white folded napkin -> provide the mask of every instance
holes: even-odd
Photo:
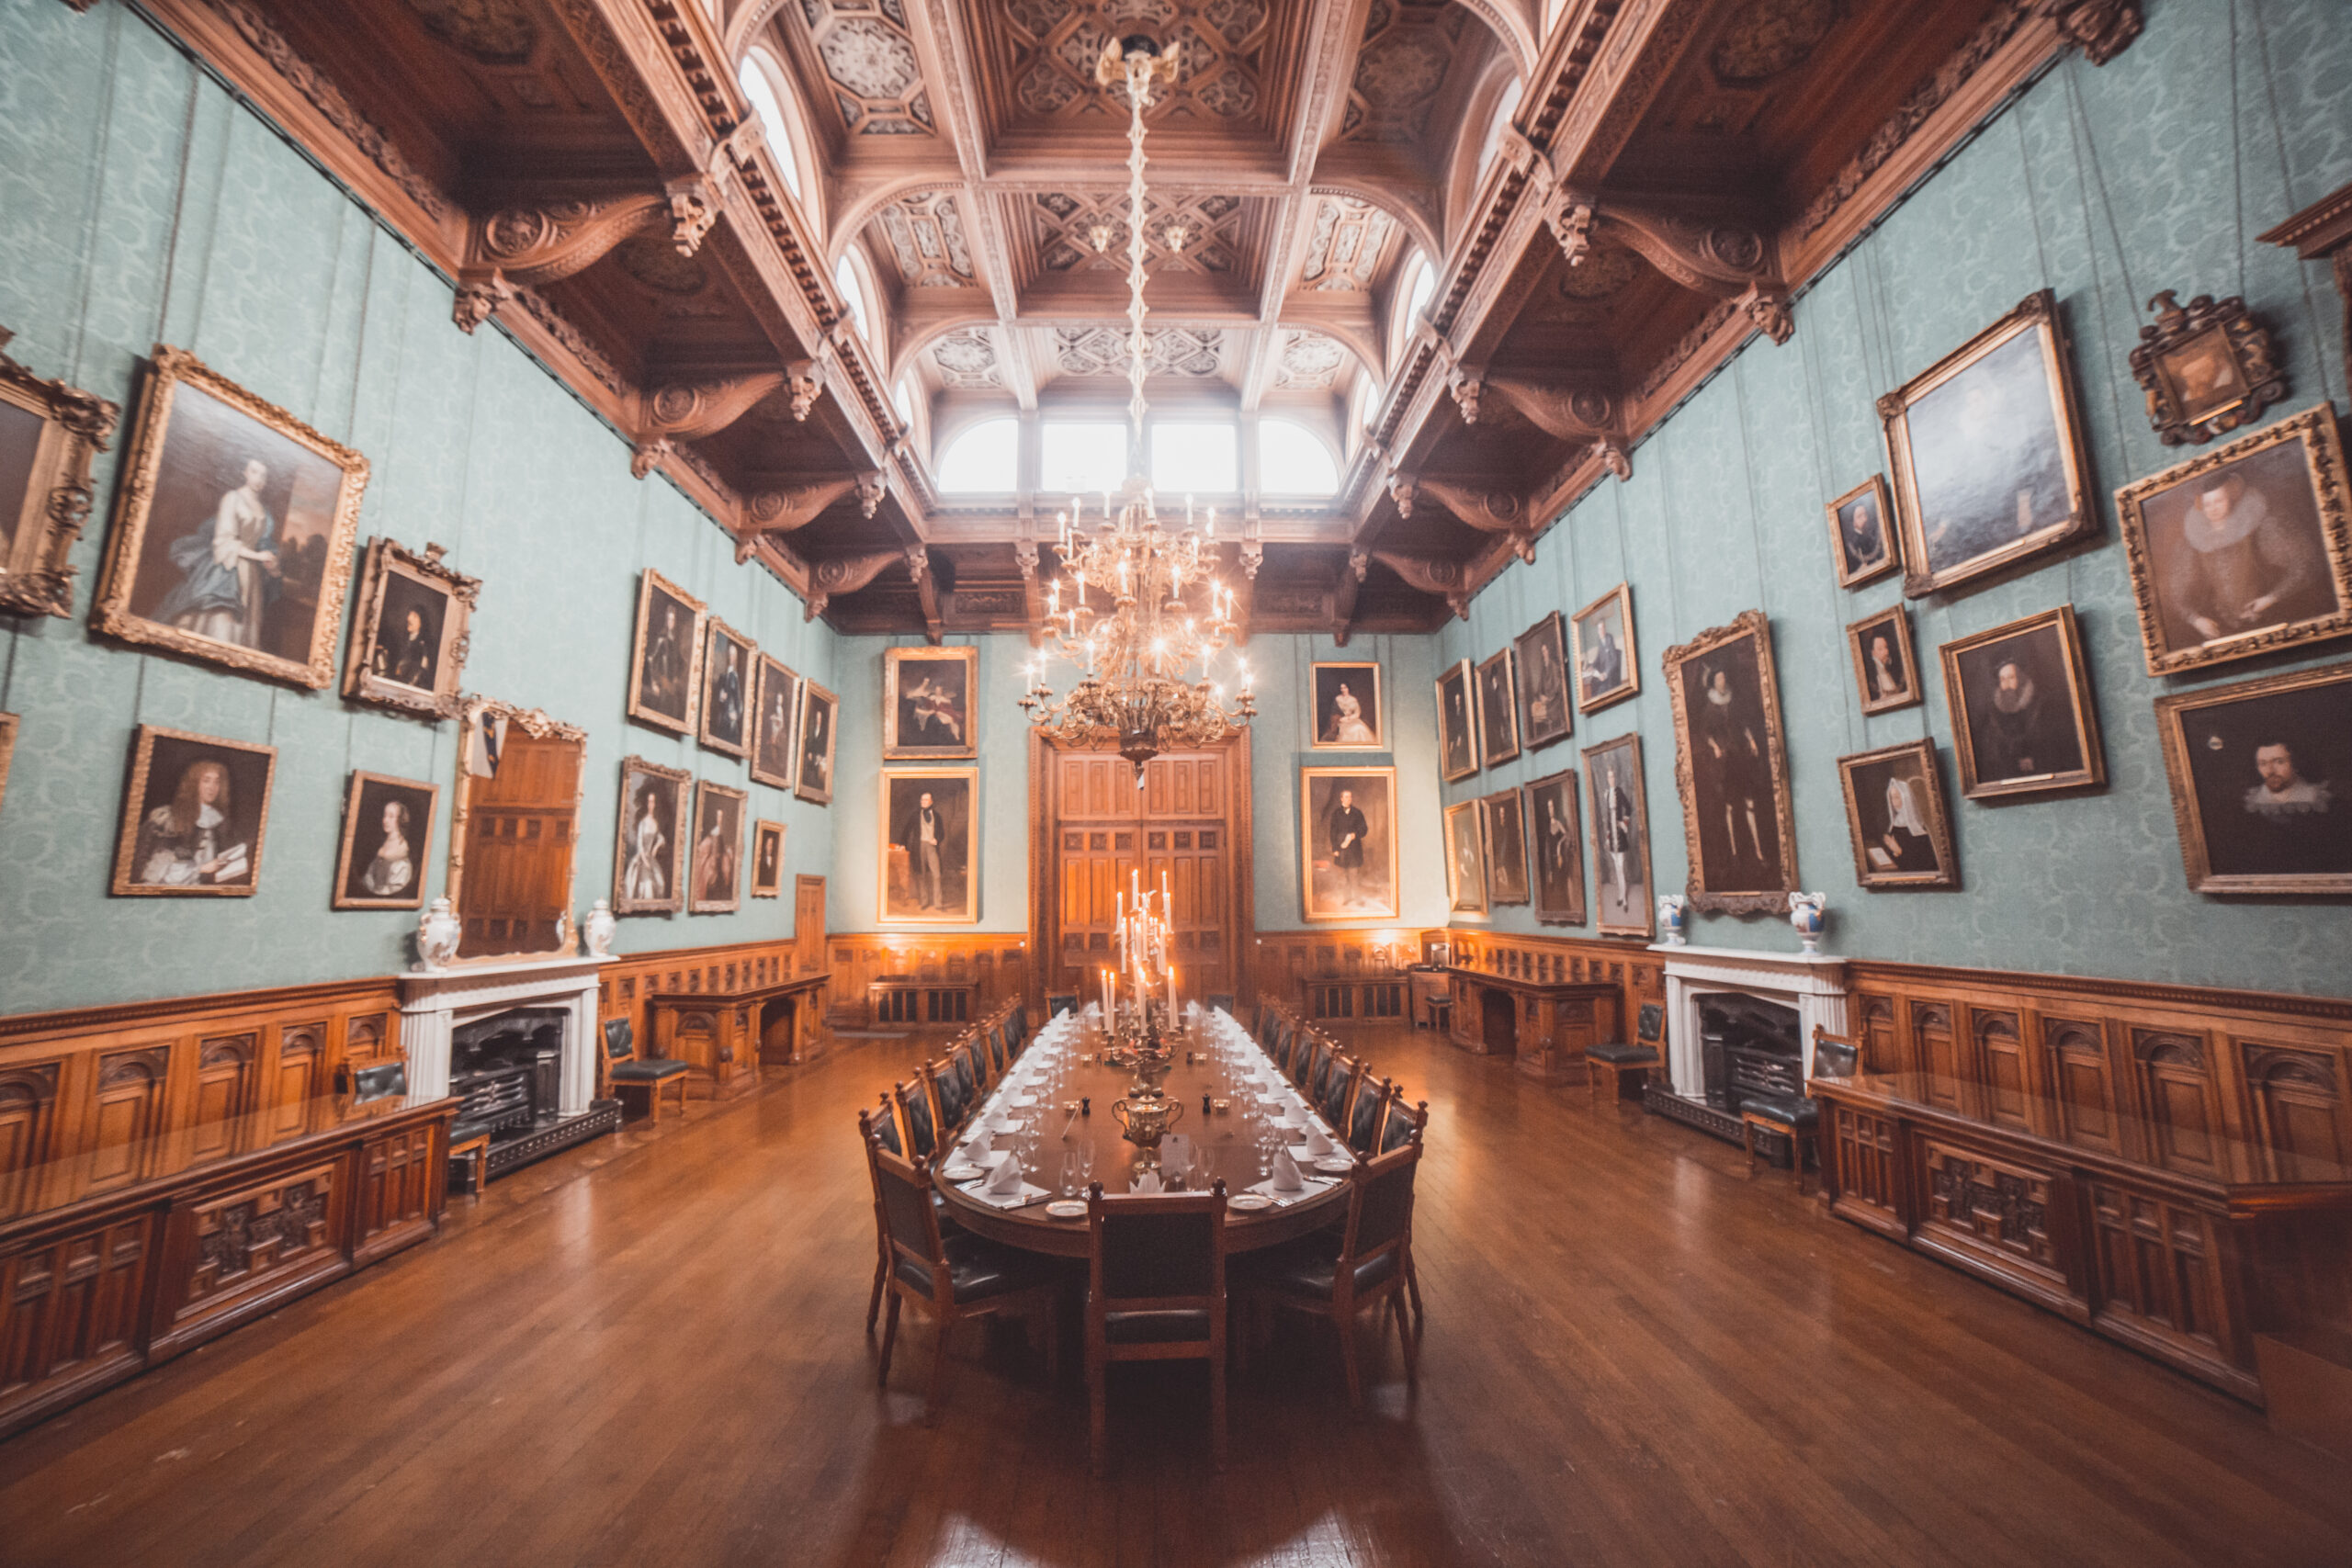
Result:
[[[1269,1186],[1272,1191],[1286,1193],[1296,1192],[1305,1187],[1305,1179],[1296,1164],[1287,1150],[1276,1150],[1272,1159],[1272,1168]]]
[[[1002,1196],[1019,1194],[1023,1183],[1023,1168],[1017,1155],[1011,1151],[1001,1151],[991,1156],[994,1168],[987,1184],[987,1190],[993,1195]]]
[[[1146,1171],[1132,1181],[1129,1190],[1131,1193],[1142,1195],[1159,1194],[1164,1190],[1161,1179],[1158,1171]]]
[[[1306,1145],[1310,1155],[1318,1157],[1327,1156],[1334,1152],[1333,1141],[1319,1128],[1311,1126],[1306,1130]]]

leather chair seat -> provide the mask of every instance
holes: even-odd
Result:
[[[622,1081],[660,1081],[688,1071],[688,1064],[677,1059],[658,1059],[650,1061],[635,1060],[613,1063],[607,1074],[610,1078]]]
[[[1113,1312],[1104,1315],[1104,1337],[1111,1344],[1181,1343],[1208,1340],[1211,1334],[1211,1315],[1204,1311]]]
[[[1794,1100],[1778,1096],[1751,1098],[1745,1100],[1743,1110],[1792,1128],[1809,1128],[1818,1123],[1819,1105],[1810,1099]]]
[[[1235,1258],[1229,1266],[1236,1285],[1270,1290],[1317,1300],[1329,1301],[1334,1292],[1340,1239],[1340,1234],[1325,1230],[1293,1243]],[[1357,1266],[1354,1285],[1360,1294],[1392,1277],[1397,1266],[1397,1253],[1393,1249]]]
[[[956,1301],[967,1303],[1023,1290],[1050,1281],[1056,1272],[1052,1260],[1017,1249],[1002,1247],[967,1231],[944,1232],[942,1238]],[[926,1296],[934,1291],[932,1269],[902,1255],[897,1260],[895,1277]]]
[[[1588,1047],[1585,1053],[1589,1058],[1617,1065],[1643,1065],[1655,1064],[1659,1061],[1659,1053],[1653,1047],[1625,1043],[1621,1042],[1599,1044]]]

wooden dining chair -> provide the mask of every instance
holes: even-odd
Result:
[[[1105,1196],[1099,1182],[1090,1185],[1089,1205],[1090,1248],[1086,1354],[1091,1411],[1090,1456],[1095,1475],[1105,1470],[1107,1438],[1107,1366],[1119,1361],[1201,1359],[1210,1363],[1213,1463],[1221,1472],[1227,1461],[1226,1353],[1227,1317],[1225,1182],[1219,1178],[1207,1194]]]
[[[1243,1255],[1234,1268],[1234,1292],[1241,1300],[1329,1318],[1339,1332],[1351,1405],[1360,1408],[1363,1401],[1355,1319],[1366,1308],[1385,1305],[1396,1322],[1410,1387],[1417,1388],[1417,1336],[1408,1325],[1404,1293],[1409,1272],[1414,1178],[1422,1147],[1412,1143],[1356,1168],[1349,1179],[1348,1209],[1337,1238],[1327,1229],[1293,1243]]]
[[[962,1323],[989,1316],[1012,1315],[1042,1319],[1050,1376],[1058,1371],[1057,1299],[1069,1277],[1057,1259],[989,1241],[966,1230],[944,1230],[933,1201],[934,1194],[927,1161],[910,1162],[875,1148],[872,1153],[888,1271],[889,1303],[878,1369],[878,1382],[887,1386],[902,1303],[910,1303],[933,1315],[939,1337],[926,1400],[925,1424],[935,1424],[946,1388],[951,1331]]]
[[[1343,1138],[1347,1134],[1352,1093],[1364,1070],[1360,1061],[1343,1053],[1335,1053],[1326,1068],[1316,1101],[1317,1108],[1326,1124]]]
[[[927,1068],[918,1067],[915,1081],[897,1083],[892,1091],[897,1101],[906,1145],[902,1157],[931,1159],[938,1153],[938,1127]]]
[[[1372,1077],[1366,1066],[1357,1085],[1349,1116],[1343,1129],[1346,1141],[1352,1151],[1362,1157],[1369,1158],[1378,1152],[1378,1140],[1391,1087],[1388,1079]]]

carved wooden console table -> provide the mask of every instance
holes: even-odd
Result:
[[[446,1204],[448,1124],[458,1102],[447,1098],[262,1146],[277,1109],[224,1122],[224,1145],[254,1151],[187,1168],[0,1224],[0,1345],[9,1348],[0,1395],[0,1438],[356,1269],[436,1234]],[[129,1156],[133,1169],[169,1165],[165,1148],[151,1160],[135,1145],[73,1158]],[[343,1112],[331,1100],[320,1105],[314,1122]]]
[[[1596,981],[1548,981],[1518,977],[1456,965],[1448,969],[1453,989],[1450,1039],[1455,1045],[1477,1054],[1514,1055],[1519,1071],[1552,1083],[1584,1083],[1584,1053],[1589,1046],[1626,1038],[1621,1016],[1622,987],[1614,983]]]
[[[653,1055],[686,1061],[694,1070],[693,1090],[705,1096],[727,1095],[748,1088],[756,1081],[760,1065],[796,1065],[806,1061],[820,1045],[829,973],[713,991],[650,993],[646,998]]]

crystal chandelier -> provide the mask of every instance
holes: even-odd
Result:
[[[1213,744],[1255,716],[1251,675],[1239,664],[1238,698],[1230,705],[1211,665],[1237,640],[1234,595],[1218,581],[1214,507],[1197,525],[1189,496],[1182,533],[1162,529],[1152,487],[1141,474],[1147,367],[1144,114],[1157,87],[1177,80],[1181,44],[1161,51],[1149,38],[1133,36],[1106,44],[1097,66],[1097,81],[1107,90],[1123,86],[1130,106],[1127,245],[1129,298],[1130,473],[1120,492],[1102,496],[1100,527],[1088,532],[1082,501],[1057,516],[1057,553],[1069,583],[1069,604],[1059,578],[1048,583],[1047,633],[1051,648],[1082,671],[1073,690],[1058,699],[1045,682],[1046,654],[1033,660],[1023,705],[1037,727],[1073,749],[1114,745],[1135,767],[1140,787],[1145,762],[1162,752]]]

